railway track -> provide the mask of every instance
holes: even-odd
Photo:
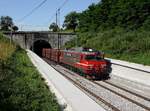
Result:
[[[98,103],[102,105],[106,110],[115,111],[150,111],[150,103],[149,98],[147,98],[134,92],[128,90],[114,84],[108,81],[90,81],[82,77],[67,69],[61,66],[52,64],[50,63],[51,66],[65,77],[74,84],[82,90],[93,99]],[[113,100],[119,101],[118,102],[120,103],[119,104],[114,102],[116,101]],[[108,99],[111,98],[112,100]],[[120,101],[122,101],[123,102],[119,102]]]
[[[103,82],[104,83],[106,84],[103,84],[102,83],[102,82],[95,82],[94,80],[93,82],[99,86],[104,88],[112,92],[121,97],[126,99],[126,100],[130,101],[135,104],[149,111],[150,111],[150,102],[149,98],[145,98],[145,97],[136,93],[125,89],[113,84],[114,83],[103,81]],[[143,101],[141,102],[140,102],[136,100],[133,100],[136,98],[140,99]],[[144,102],[149,102],[149,105],[148,106],[142,103],[146,103]],[[129,94],[135,97],[135,98],[131,98],[130,99]],[[115,87],[120,90],[123,90],[120,92],[117,91],[119,90],[114,89]],[[125,94],[120,93],[123,91],[126,93],[129,93],[127,95]],[[113,86],[111,87],[107,86],[109,85]]]
[[[129,90],[126,89],[118,85],[117,85],[110,81],[102,81],[108,84],[118,88],[132,94],[143,99],[147,101],[150,101],[150,98],[148,98],[133,91]]]
[[[101,87],[103,87],[103,88],[108,90],[121,97],[139,106],[148,111],[150,111],[150,103],[150,99],[136,93],[132,91],[128,90],[116,85],[111,82],[107,81],[96,81],[96,82],[91,80],[93,83]],[[135,97],[135,95],[137,99],[137,97],[140,99],[141,103],[139,102],[137,101],[139,100],[134,100],[135,98],[131,98],[130,99],[129,94],[133,96]],[[124,92],[128,93],[127,95],[125,94],[120,93],[122,92],[118,92],[118,90],[114,89],[115,87],[120,90],[124,91]],[[113,87],[107,87],[109,86],[105,84],[108,84],[112,86]],[[149,104],[148,106],[142,103],[144,103],[147,102],[147,104]],[[68,72],[67,69],[66,72]]]
[[[85,87],[71,78],[65,74],[63,73],[53,66],[52,67],[60,73],[70,81],[73,83],[82,90],[83,90],[88,93],[92,96],[96,98],[98,100],[104,103],[105,104],[114,111],[121,111],[119,109],[112,105],[108,102],[106,101],[102,98],[94,93],[90,90]]]
[[[138,95],[142,97],[140,98],[146,99],[144,100],[150,101],[150,92],[149,94],[150,90],[150,87],[146,85],[136,82],[126,79],[113,75],[111,75],[111,79],[104,81],[111,85],[117,87],[121,89],[126,90],[131,93],[133,93],[138,96]]]
[[[108,102],[104,100],[104,99],[97,95],[98,94],[92,93],[94,92],[85,87],[81,84],[80,84],[79,80],[78,82],[74,79],[71,77],[72,76],[72,75],[72,73],[68,71],[70,70],[64,68],[64,67],[59,67],[61,66],[57,67],[56,68],[56,64],[53,62],[47,61],[49,60],[44,59],[50,66],[51,64],[51,68],[52,67],[66,78],[70,81],[76,86],[84,92],[89,96],[95,101],[98,103],[101,102],[99,103],[104,104],[104,108],[107,110],[112,111],[121,111],[119,109]],[[71,76],[67,76],[69,75],[65,74],[67,73],[65,72],[70,73],[70,75],[71,75]],[[59,69],[62,69],[63,68],[63,71]]]

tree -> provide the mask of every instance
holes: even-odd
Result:
[[[57,32],[59,28],[57,24],[53,22],[50,26],[49,29],[54,32]]]
[[[102,30],[106,30],[111,29],[115,27],[121,27],[127,30],[135,30],[141,27],[150,14],[150,2],[147,0],[129,0],[131,1],[123,0],[100,0],[100,2],[99,3],[90,5],[86,10],[80,13],[79,18],[79,24],[78,29],[82,32],[92,32]]]
[[[66,16],[65,17],[64,23],[63,26],[67,28],[65,29],[72,29],[75,33],[75,30],[78,24],[79,18],[78,20],[79,15],[80,14],[74,11],[72,12],[71,12]]]
[[[14,25],[13,22],[12,18],[8,16],[2,16],[0,19],[0,24],[1,30],[6,31],[10,31],[10,27],[12,27]]]
[[[101,8],[100,10],[100,4],[95,5],[97,4],[92,4],[87,8],[89,9],[87,9],[81,13],[80,12],[79,19],[79,30],[83,32],[86,31],[94,31],[98,28],[96,27],[99,27],[102,22],[103,24],[103,22],[100,18],[100,12]],[[103,14],[102,17],[104,16]]]
[[[18,27],[16,26],[14,26],[12,27],[13,31],[18,31]]]

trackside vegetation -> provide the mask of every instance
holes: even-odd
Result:
[[[76,29],[78,37],[71,41],[67,43],[66,43],[65,47],[68,48],[78,46],[85,46],[95,48],[99,50],[101,50],[105,52],[107,57],[124,60],[137,63],[148,65],[150,65],[150,1],[146,0],[127,0],[129,1],[123,0],[101,0],[99,3],[90,5],[86,10],[80,13],[76,13],[76,16],[73,18],[76,18],[78,22],[79,23],[77,28]],[[71,12],[66,16],[73,16]]]
[[[24,50],[12,43],[10,45],[10,42],[0,34],[0,47],[4,49],[2,50],[1,48],[0,53],[0,111],[60,111],[60,107],[56,100],[55,95],[48,90],[50,89],[46,85],[43,78],[41,77],[39,73],[33,65],[27,55],[25,50]]]
[[[79,46],[91,47],[96,49],[101,50],[105,52],[105,56],[110,58],[123,60],[136,63],[147,65],[150,65],[150,32],[148,31],[140,30],[142,31],[129,31],[127,32],[122,29],[118,28],[114,29],[108,30],[94,34],[89,33],[91,32],[84,33],[80,33],[77,38],[66,44],[66,47],[69,48]]]
[[[3,60],[5,60],[10,57],[12,53],[16,50],[16,45],[14,44],[10,44],[10,41],[2,36],[1,32],[0,34],[0,58],[1,62]]]

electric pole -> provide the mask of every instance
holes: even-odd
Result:
[[[56,26],[58,24],[57,21],[57,10],[56,13]]]
[[[56,24],[58,27],[57,32],[58,30],[58,49],[60,49],[61,45],[61,34],[59,33],[60,31],[60,9],[59,7],[56,11]]]

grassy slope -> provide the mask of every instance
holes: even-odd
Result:
[[[131,31],[126,31],[120,28],[116,28],[110,30],[100,31],[96,33],[89,32],[85,33],[79,33],[79,36],[76,41],[76,39],[68,43],[67,43],[65,47],[72,47],[76,46],[76,43],[78,43],[78,46],[86,46],[98,49],[99,50],[101,50],[105,52],[107,57],[124,60],[137,63],[148,65],[150,65],[150,32],[148,31],[141,30]],[[77,41],[79,42],[76,42]]]
[[[10,44],[10,41],[9,40],[4,38],[0,32],[0,60],[5,60],[10,57],[13,52],[14,52],[16,48],[15,44]]]
[[[9,52],[10,57],[2,56],[1,57],[0,61],[1,59],[0,66],[0,77],[1,75],[0,82],[0,111],[10,111],[8,110],[15,111],[58,111],[61,109],[60,108],[55,98],[55,95],[49,91],[48,87],[45,85],[44,80],[45,79],[42,79],[40,75],[36,69],[32,64],[29,59],[25,51],[24,50],[17,47],[18,48],[13,48],[13,50],[10,49],[11,51],[11,53]],[[0,50],[1,56],[2,54],[3,52],[3,50]],[[4,43],[5,46],[7,44],[7,40],[6,39],[6,44]],[[3,47],[3,44],[1,44],[0,43],[1,47]],[[3,40],[1,39],[0,39],[1,42]],[[9,45],[8,44],[8,48],[9,50]],[[7,58],[8,59],[3,59],[3,58]]]
[[[121,59],[138,63],[150,65],[150,28],[150,1],[146,0],[99,0],[101,1],[95,4],[92,4],[85,10],[80,13],[78,13],[78,20],[77,20],[79,24],[78,27],[78,35],[79,35],[78,39],[73,41],[69,43],[67,43],[66,47],[75,47],[77,42],[75,41],[78,41],[78,46],[86,46],[98,49],[103,51],[106,52],[106,55],[112,58]],[[67,16],[72,16],[68,14]]]

